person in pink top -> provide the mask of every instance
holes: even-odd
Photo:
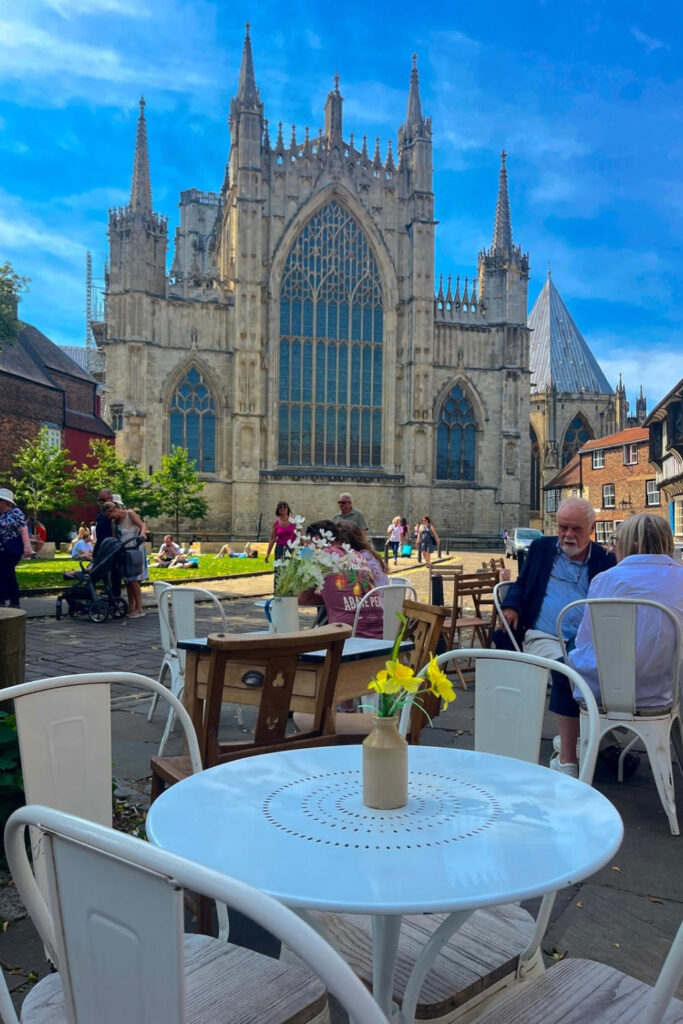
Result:
[[[267,564],[271,552],[274,546],[276,560],[281,559],[286,552],[288,541],[293,541],[296,533],[296,526],[291,518],[292,514],[291,509],[287,502],[281,500],[276,507],[276,519],[273,525],[265,558]]]

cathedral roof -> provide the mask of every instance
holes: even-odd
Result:
[[[576,393],[613,394],[613,390],[592,353],[555,286],[549,273],[544,286],[528,318],[528,324],[532,332],[530,342],[531,394],[541,394],[548,385],[553,385],[557,392]]]

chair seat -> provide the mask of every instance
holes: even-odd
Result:
[[[238,1020],[242,1024],[320,1024],[327,1019],[327,999],[325,987],[319,979],[304,967],[293,966],[244,948],[198,935],[190,935],[185,937],[186,969],[186,1024],[229,1024]],[[52,974],[41,980],[27,995],[21,1009],[21,1024],[63,1024],[66,1020],[60,974]]]
[[[508,906],[475,912],[445,945],[434,960],[425,980],[418,1000],[416,1016],[418,1020],[454,1020],[466,1005],[484,991],[502,983],[505,978],[515,974],[519,956],[532,938],[535,923],[530,914],[517,905]],[[329,934],[332,942],[356,973],[368,986],[372,986],[372,922],[370,916],[315,913]],[[444,919],[444,914],[404,916],[401,929],[394,979],[393,999],[400,1005],[410,971],[429,938]]]
[[[152,802],[167,786],[172,785],[191,775],[192,769],[188,755],[164,756],[154,755],[151,759],[152,780],[150,797]]]
[[[640,1024],[643,1019],[647,1002],[652,992],[649,986],[606,965],[580,959],[565,959],[534,980],[512,989],[506,997],[477,1017],[477,1024]],[[662,1019],[662,1024],[681,1024],[683,1020],[683,1002],[673,999]]]

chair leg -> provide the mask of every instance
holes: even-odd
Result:
[[[683,774],[683,722],[679,716],[672,722],[671,740],[677,762],[678,762],[679,769]]]
[[[175,721],[175,710],[170,706],[163,734],[161,740],[158,752],[158,756],[163,756],[166,744],[169,738],[171,730]],[[176,695],[181,701],[184,687],[181,687]]]
[[[654,779],[663,809],[668,818],[672,836],[680,834],[677,817],[673,781],[670,744],[671,740],[671,723],[667,723],[666,729],[662,724],[654,727],[641,721],[639,725],[639,734],[644,744],[653,774]]]
[[[153,697],[148,715],[147,720],[151,722],[155,713],[159,700],[159,696],[156,692]],[[166,674],[170,670],[166,662],[163,662],[161,670],[158,679],[158,680],[161,685]]]

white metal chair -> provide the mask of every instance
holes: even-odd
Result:
[[[177,696],[182,689],[182,684],[179,680],[181,674],[179,654],[167,615],[162,607],[161,596],[164,591],[171,588],[171,584],[161,581],[154,581],[153,590],[157,604],[159,622],[161,645],[164,656],[159,674],[158,681],[162,683],[167,673],[170,675],[170,690]],[[154,694],[148,715],[148,721],[152,720],[158,704],[158,695]]]
[[[493,589],[493,596],[494,606],[500,622],[511,642],[515,651],[520,652],[520,648],[513,632],[503,614],[503,608],[508,590],[512,585],[512,581],[503,581],[496,584]]]
[[[10,993],[2,971],[0,968],[0,1021],[3,1024],[19,1024],[18,1018],[14,1009]]]
[[[179,641],[195,638],[199,633],[196,621],[196,602],[209,603],[220,619],[220,625],[212,628],[215,632],[228,632],[228,623],[223,606],[213,593],[203,588],[180,586],[168,586],[158,594],[160,627],[162,631],[162,645],[165,628],[178,661],[178,671],[171,674],[171,687],[175,686],[174,694],[181,700],[184,687],[184,677],[186,662],[186,652],[176,646]],[[157,755],[163,756],[175,718],[174,709],[170,707]],[[237,721],[242,725],[242,711],[237,705]]]
[[[625,756],[638,739],[642,741],[648,757],[662,806],[668,818],[672,835],[680,835],[676,811],[671,752],[672,741],[679,767],[683,772],[683,727],[680,714],[680,685],[682,642],[680,626],[674,614],[662,604],[650,600],[601,598],[575,601],[565,607],[558,616],[557,627],[566,661],[568,657],[561,630],[562,620],[570,610],[583,606],[590,620],[602,705],[599,718],[599,739],[616,728],[623,728],[634,734],[633,740],[622,748],[618,764],[618,780],[623,782],[623,764]],[[638,609],[654,609],[661,617],[665,632],[669,633],[670,657],[660,680],[662,688],[667,682],[672,692],[671,704],[661,708],[639,708],[637,686],[639,667],[637,663]]]
[[[325,985],[333,992],[353,1019],[370,1024],[386,1024],[386,1019],[372,998],[338,954],[302,920],[276,900],[239,881],[131,837],[44,807],[28,806],[11,815],[4,833],[8,859],[15,884],[44,942],[51,950],[59,972],[42,979],[25,998],[21,1015],[22,1024],[96,1022],[104,1024],[198,1024],[227,1024],[238,1019],[245,1024],[302,1024],[328,1021]],[[286,943],[311,969],[303,969],[206,936],[183,936],[183,889],[230,904]],[[48,899],[44,898],[33,876],[23,838],[28,825],[37,833],[47,867]]]
[[[540,944],[547,927],[555,894],[544,896],[536,919],[516,904],[476,912],[445,944],[431,963],[426,962],[422,991],[416,991],[411,1005],[402,1005],[403,1020],[426,1019],[435,1024],[447,1024],[471,1013],[478,1004],[514,982],[544,971]],[[592,778],[598,747],[598,709],[589,687],[573,669],[558,662],[516,652],[477,648],[452,650],[437,657],[440,666],[453,661],[473,659],[475,674],[475,750],[538,762],[549,672],[559,671],[586,696],[586,753],[581,765],[580,780],[589,784]],[[316,915],[326,933],[341,951],[349,951],[354,967],[366,984],[372,984],[372,935],[370,918],[326,913]],[[421,951],[445,919],[444,914],[405,916],[401,929],[394,979],[393,1001],[403,1004],[405,983]],[[403,708],[399,726],[404,736],[410,723],[411,706]]]
[[[518,986],[488,1010],[476,1018],[478,1024],[512,1024],[517,1021],[526,1024],[613,1024],[618,1021],[628,1024],[679,1024],[683,1021],[683,1002],[673,997],[683,972],[683,923],[679,929],[653,988],[611,967],[588,960],[568,958],[549,969],[546,973],[522,986]]]
[[[357,636],[362,625],[362,613],[364,608],[380,599],[382,603],[383,627],[382,639],[394,641],[399,627],[398,613],[400,613],[405,599],[417,600],[416,589],[409,583],[392,583],[388,585],[374,587],[362,596],[356,608],[352,636]]]

